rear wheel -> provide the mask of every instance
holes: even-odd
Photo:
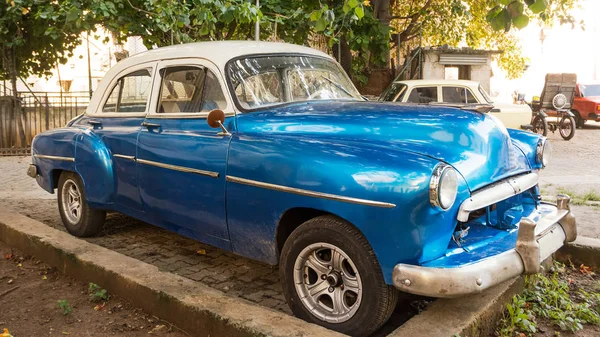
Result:
[[[564,116],[561,120],[561,121],[559,125],[559,130],[560,134],[563,139],[568,140],[572,139],[574,137],[576,125],[575,118],[571,116]]]
[[[542,115],[538,115],[534,117],[532,124],[533,128],[533,132],[543,135],[543,136],[547,136],[548,132],[548,125],[546,120],[545,117],[541,116]]]
[[[85,192],[82,180],[76,173],[64,171],[59,178],[58,191],[58,200],[59,210],[63,223],[70,234],[79,237],[87,237],[95,235],[101,230],[105,220],[106,212],[91,208],[88,204],[85,196]]]
[[[398,290],[385,284],[379,264],[368,242],[358,230],[348,223],[334,216],[322,216],[307,221],[292,232],[283,247],[280,266],[280,275],[285,297],[291,309],[296,316],[310,322],[353,336],[366,336],[377,330],[388,320],[394,309],[398,298]]]

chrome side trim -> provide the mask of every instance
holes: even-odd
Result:
[[[226,175],[226,181],[263,188],[278,191],[300,195],[338,201],[376,207],[389,208],[393,208],[397,206],[392,203],[382,202],[364,199],[355,198],[319,192],[295,188],[252,180]]]
[[[508,178],[477,191],[471,194],[471,197],[465,200],[460,207],[457,216],[457,220],[463,222],[467,221],[471,212],[496,203],[503,200],[520,193],[538,184],[539,176],[537,172],[532,172],[530,173],[524,174]]]
[[[180,166],[173,165],[157,162],[141,159],[137,158],[137,162],[143,164],[159,167],[172,170],[189,173],[193,173],[201,175],[208,176],[214,178],[218,178],[220,173],[216,172],[208,171],[191,168]]]
[[[148,113],[147,118],[150,119],[207,119],[209,112],[204,112],[182,113],[160,113],[152,112]],[[224,117],[231,117],[235,116],[235,112],[226,112]]]
[[[130,160],[135,161],[135,156],[124,155],[120,154],[113,154],[113,158],[114,157]]]
[[[55,156],[48,155],[34,154],[34,156],[35,158],[46,159],[62,161],[75,162],[75,158],[71,157],[67,157]]]

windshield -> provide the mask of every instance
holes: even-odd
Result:
[[[349,99],[363,100],[360,95],[341,67],[335,62],[323,58],[307,56],[294,56],[277,55],[273,56],[261,56],[244,58],[229,63],[226,70],[228,78],[232,85],[234,91],[233,95],[241,108],[248,110],[262,107],[290,102],[314,100]]]
[[[478,88],[480,92],[484,98],[489,104],[493,103],[493,101],[489,96],[487,92],[485,90],[480,84],[478,87]]]
[[[600,96],[600,84],[592,85],[585,85],[581,84],[579,87],[582,98],[583,97]]]
[[[401,101],[402,99],[403,94],[405,91],[407,87],[407,85],[402,83],[392,83],[384,93],[380,96],[379,100],[382,101],[389,101],[394,102]]]

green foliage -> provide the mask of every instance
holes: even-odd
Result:
[[[90,282],[88,290],[91,302],[96,302],[107,301],[109,298],[107,291],[96,284]]]
[[[508,305],[504,317],[499,324],[498,334],[503,337],[513,336],[517,333],[523,333],[529,336],[537,331],[535,318],[545,318],[563,331],[575,331],[582,330],[584,324],[591,324],[596,325],[600,324],[600,315],[598,314],[600,306],[600,293],[589,293],[581,288],[574,294],[568,280],[562,275],[565,271],[565,266],[556,261],[552,269],[552,274],[548,276],[540,274],[527,277],[524,291],[522,295],[516,295]]]
[[[58,308],[62,310],[63,315],[69,315],[73,311],[70,305],[67,300],[58,300]]]
[[[566,188],[560,187],[557,189],[557,193],[569,195],[571,198],[571,205],[585,205],[589,203],[587,202],[594,201],[600,201],[600,196],[596,191],[591,190],[586,193],[581,195],[573,191]]]

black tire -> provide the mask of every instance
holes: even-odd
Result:
[[[561,120],[559,126],[558,126],[561,137],[565,140],[569,140],[573,138],[575,134],[576,124],[575,118],[571,116],[564,116]]]
[[[576,127],[579,128],[583,128],[585,121],[581,116],[578,111],[574,110],[572,110],[572,111],[575,116]]]
[[[294,315],[309,322],[353,336],[367,336],[379,329],[389,318],[395,308],[398,298],[399,291],[385,283],[377,258],[366,239],[357,229],[347,222],[332,215],[325,215],[307,221],[293,231],[285,243],[281,253],[280,274],[284,295]],[[358,307],[352,316],[344,322],[338,323],[327,322],[310,312],[300,298],[294,282],[295,263],[298,256],[312,245],[318,243],[323,243],[335,246],[345,253],[356,269],[357,274],[360,278],[362,296],[360,301],[354,302]],[[309,279],[305,273],[305,269],[300,269],[305,279]],[[344,280],[340,286],[343,291]]]
[[[548,125],[545,117],[544,117],[540,115],[536,115],[533,120],[532,122],[533,130],[534,133],[540,134],[544,136],[547,136],[548,132]]]
[[[80,176],[72,172],[65,171],[60,175],[58,187],[58,200],[59,212],[64,225],[69,233],[77,237],[86,237],[93,236],[100,232],[105,221],[106,212],[101,210],[91,208],[87,203],[84,186]],[[69,204],[74,204],[78,200],[78,209],[76,212],[75,207],[69,210]],[[75,191],[77,196],[73,196],[69,191]]]

